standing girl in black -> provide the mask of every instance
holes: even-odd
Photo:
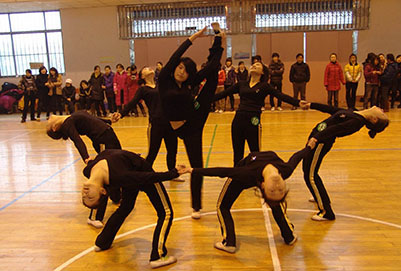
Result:
[[[244,149],[245,141],[247,141],[249,148],[251,152],[256,152],[260,150],[261,125],[260,121],[261,113],[261,109],[264,105],[264,100],[267,95],[271,95],[295,106],[299,106],[299,101],[278,91],[265,82],[265,75],[263,69],[263,64],[256,62],[249,68],[250,78],[248,81],[242,81],[227,89],[215,95],[215,100],[218,100],[232,94],[239,93],[240,97],[240,103],[232,123],[231,129],[232,143],[234,154],[234,165],[242,159],[244,155]]]
[[[100,109],[102,110],[103,116],[107,116],[104,103],[104,92],[106,88],[105,85],[104,79],[99,66],[95,66],[94,68],[94,72],[91,76],[90,80],[88,81],[91,92],[91,98],[93,101],[97,114],[98,117],[102,116],[101,115]]]
[[[121,145],[116,135],[111,127],[111,121],[109,120],[97,118],[82,110],[74,113],[69,116],[58,116],[52,115],[49,119],[47,127],[47,133],[49,137],[57,140],[63,138],[64,140],[71,139],[78,150],[86,165],[91,159],[89,155],[86,146],[81,137],[81,135],[86,135],[92,142],[92,144],[96,152],[99,153],[105,149],[121,149]],[[89,216],[87,223],[97,228],[103,227],[103,220],[107,205],[108,198],[106,196],[97,210],[95,220],[92,220],[92,210]],[[120,198],[120,190],[110,190],[110,196],[113,202],[119,202]]]
[[[223,50],[221,46],[222,36],[224,36],[217,23],[212,25],[216,34],[213,45],[209,50],[208,60],[204,68],[197,72],[196,65],[192,59],[182,56],[196,38],[201,37],[206,30],[206,27],[193,35],[182,44],[174,53],[159,74],[159,92],[162,103],[163,111],[178,136],[183,139],[189,160],[192,167],[203,167],[202,146],[202,140],[203,128],[208,116],[215,91],[217,87],[220,62]],[[191,186],[192,206],[193,210],[192,217],[196,219],[200,219],[201,199],[201,192],[203,177],[197,174],[191,174]],[[197,93],[196,89],[205,78],[206,82],[199,94],[194,97],[192,93]]]
[[[61,116],[63,114],[63,110],[62,87],[61,89],[62,81],[62,77],[58,72],[56,68],[52,67],[49,71],[48,81],[45,85],[49,88],[50,103],[53,111],[54,116],[55,115],[57,110],[58,111]]]
[[[38,91],[38,102],[37,115],[37,119],[40,120],[41,111],[42,112],[46,112],[46,116],[48,120],[50,113],[50,105],[49,107],[50,98],[48,94],[49,90],[49,89],[45,84],[47,83],[48,79],[47,69],[43,66],[39,68],[39,75],[37,75],[36,80],[36,84]]]
[[[79,109],[82,110],[90,110],[91,108],[91,91],[89,87],[89,83],[85,80],[83,80],[80,82],[79,101]]]
[[[388,118],[381,109],[375,106],[361,111],[352,111],[317,103],[306,104],[307,107],[318,110],[322,112],[331,114],[331,116],[315,126],[309,137],[309,144],[313,150],[303,159],[303,166],[304,178],[308,188],[313,196],[314,200],[317,204],[319,211],[311,220],[320,221],[335,220],[335,215],[331,207],[330,199],[321,178],[318,173],[321,164],[324,157],[331,149],[337,137],[342,137],[353,134],[365,126],[369,129],[369,137],[374,138],[377,133],[381,132],[388,126],[389,122]]]
[[[285,199],[288,192],[285,180],[289,178],[299,163],[310,151],[310,147],[307,147],[291,156],[288,162],[284,162],[277,154],[272,151],[260,152],[253,152],[243,159],[233,168],[200,168],[188,169],[189,172],[197,173],[206,176],[211,176],[228,177],[221,191],[217,204],[217,213],[224,241],[215,243],[215,248],[231,253],[234,253],[236,249],[236,239],[233,219],[230,212],[231,207],[243,190],[253,187],[259,188],[265,201],[270,207],[275,220],[280,228],[282,236],[286,244],[291,245],[295,243],[297,239],[293,225],[289,220],[286,214],[286,203]]]
[[[149,133],[149,148],[146,161],[152,166],[157,156],[163,139],[167,150],[167,154],[166,158],[167,162],[167,166],[169,170],[174,169],[176,164],[177,144],[177,137],[169,122],[164,116],[161,104],[159,91],[155,81],[155,74],[154,70],[148,67],[144,67],[139,72],[139,79],[138,84],[142,86],[136,91],[134,98],[124,107],[121,113],[115,113],[111,118],[116,121],[126,116],[139,104],[141,100],[144,100],[149,111],[149,125],[148,129]]]

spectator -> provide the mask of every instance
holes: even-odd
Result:
[[[243,61],[240,61],[238,64],[238,68],[235,70],[236,74],[236,81],[238,82],[243,81],[247,81],[248,79],[248,70],[247,70],[245,65]]]
[[[36,120],[35,115],[35,105],[37,93],[37,88],[35,82],[35,78],[32,74],[32,71],[29,69],[27,69],[25,74],[21,79],[19,83],[19,88],[24,91],[24,105],[21,123],[25,123],[26,121],[27,114],[28,110],[28,106],[30,109],[30,115],[31,121],[32,121]]]
[[[310,78],[310,70],[308,64],[305,63],[303,54],[299,53],[296,56],[296,62],[291,66],[290,73],[290,81],[293,85],[293,98],[298,99],[299,94],[301,100],[306,100],[306,84],[309,82]],[[293,110],[297,109],[296,107],[292,107]]]
[[[43,66],[39,68],[39,74],[36,78],[36,79],[35,83],[38,90],[38,99],[37,118],[40,122],[40,118],[41,112],[46,112],[46,116],[48,120],[50,113],[50,98],[48,94],[49,93],[49,89],[46,85],[47,81],[48,83],[48,78],[47,69]]]
[[[158,79],[160,72],[163,67],[163,66],[162,62],[158,61],[160,62],[157,62],[155,73],[155,83],[158,84]]]
[[[284,65],[279,58],[280,57],[278,53],[273,53],[272,56],[272,60],[269,66],[270,82],[271,86],[276,90],[281,93],[282,91],[282,84],[284,69]],[[275,111],[275,107],[274,96],[270,95],[270,99],[271,111]],[[282,111],[281,105],[281,101],[278,97],[277,100],[277,110]]]
[[[349,58],[349,63],[345,65],[344,71],[345,75],[346,83],[346,98],[348,109],[351,109],[356,110],[355,106],[356,100],[356,92],[358,85],[358,83],[361,78],[362,74],[362,70],[361,66],[357,63],[357,57],[355,54],[351,54]]]
[[[91,91],[89,87],[89,83],[85,80],[83,80],[80,82],[79,99],[79,109],[84,110],[88,110],[88,112],[91,108],[91,103],[92,105],[91,98]]]
[[[104,78],[102,73],[101,72],[100,65],[99,67],[98,65],[94,67],[94,71],[91,76],[88,82],[89,83],[89,87],[91,91],[91,99],[95,106],[96,113],[99,118],[101,115],[100,109],[101,109],[103,113],[103,117],[107,115],[105,110],[104,99],[104,92],[106,88],[104,84]]]
[[[232,58],[230,57],[226,59],[224,68],[225,72],[225,76],[224,89],[226,89],[230,87],[235,84],[235,69],[233,65],[232,64]],[[234,111],[234,97],[233,95],[229,95],[229,96],[231,111]]]
[[[389,112],[389,104],[388,97],[389,91],[392,87],[397,78],[398,66],[396,62],[395,64],[395,59],[393,54],[387,54],[386,58],[387,62],[383,73],[380,77],[380,86],[381,84],[380,93],[381,97],[380,106],[385,112]]]
[[[376,105],[377,101],[376,100],[378,95],[379,83],[379,76],[381,73],[380,68],[380,64],[379,66],[380,60],[378,56],[377,56],[373,53],[369,53],[365,62],[364,71],[365,83],[366,85],[364,97],[364,109],[368,109],[368,103],[371,102],[371,106],[372,106]]]
[[[113,113],[117,111],[117,109],[115,101],[115,95],[113,87],[114,81],[114,72],[112,72],[111,68],[108,64],[106,67],[105,65],[105,71],[104,76],[103,74],[106,89],[105,89],[108,106],[110,113]]]
[[[127,99],[127,97],[124,97],[125,92],[126,94],[127,88],[127,75],[122,64],[117,64],[116,67],[117,72],[116,73],[114,77],[114,92],[116,96],[116,105],[118,109],[119,112],[121,112],[124,102],[124,98]]]
[[[396,59],[397,64],[398,66],[397,79],[396,86],[396,90],[394,93],[395,96],[393,100],[392,98],[392,101],[398,100],[400,103],[398,106],[398,108],[401,108],[401,55],[398,55]],[[394,104],[393,102],[392,107],[393,109]]]
[[[326,67],[324,75],[324,86],[325,86],[328,93],[328,105],[332,106],[333,100],[334,98],[334,107],[338,107],[338,95],[341,88],[341,82],[344,86],[345,82],[343,72],[341,66],[337,61],[337,56],[334,52],[330,56],[330,62]]]
[[[127,68],[127,79],[128,97],[127,101],[123,104],[126,104],[133,99],[139,87],[138,82],[139,79],[136,65],[132,65],[129,70],[130,72],[129,74]],[[144,117],[146,117],[146,112],[143,106],[142,101],[141,101],[137,104],[140,109]],[[136,106],[135,106],[132,111],[135,117],[138,117],[138,111]]]
[[[218,74],[218,82],[217,86],[216,93],[217,94],[223,91],[225,87],[224,84],[226,80],[225,74],[225,70],[222,66]],[[218,113],[223,113],[223,109],[225,105],[225,99],[220,99],[215,102],[215,112]]]
[[[45,85],[49,87],[49,90],[50,102],[53,112],[55,115],[57,110],[58,111],[61,116],[63,113],[63,108],[62,87],[61,89],[62,83],[62,77],[58,72],[56,68],[52,67],[49,72],[48,82]]]
[[[62,90],[62,94],[64,101],[67,106],[70,115],[71,114],[75,112],[75,99],[76,89],[72,84],[72,80],[67,78],[65,87]]]

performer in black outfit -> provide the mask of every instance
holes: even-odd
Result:
[[[331,116],[315,126],[309,137],[309,142],[313,141],[312,150],[303,160],[303,167],[304,177],[306,184],[318,206],[319,211],[311,220],[320,221],[335,220],[335,215],[331,207],[329,196],[318,173],[321,164],[324,157],[331,149],[337,137],[343,137],[355,133],[365,126],[369,129],[369,137],[374,138],[377,133],[381,132],[388,126],[389,122],[388,118],[381,109],[375,106],[361,111],[357,111],[347,110],[317,103],[312,103],[300,102],[306,103],[307,107],[318,110],[322,112],[331,114]]]
[[[217,212],[224,241],[215,243],[215,248],[234,254],[236,247],[236,239],[233,219],[230,212],[231,207],[243,190],[253,187],[257,187],[261,190],[263,197],[272,210],[273,216],[281,231],[281,234],[286,244],[291,245],[296,242],[297,236],[294,232],[294,226],[289,220],[286,214],[286,203],[285,198],[288,192],[284,180],[290,177],[300,161],[310,152],[310,146],[292,155],[288,162],[284,162],[277,154],[272,151],[260,152],[252,152],[246,157],[237,163],[234,168],[200,168],[188,169],[189,172],[197,173],[206,176],[211,176],[228,177],[221,191],[217,204]]]
[[[234,155],[234,165],[244,157],[244,149],[245,141],[247,141],[249,148],[251,152],[256,152],[260,150],[261,126],[261,109],[264,105],[264,100],[267,95],[271,95],[295,106],[299,106],[299,101],[278,91],[269,84],[265,82],[264,76],[263,65],[259,62],[255,62],[250,68],[250,77],[249,81],[245,81],[239,82],[233,86],[215,95],[215,101],[226,97],[231,94],[239,93],[240,97],[240,103],[232,123],[231,129],[232,143]]]
[[[176,262],[176,258],[172,256],[167,257],[167,250],[165,245],[173,219],[173,210],[167,193],[161,181],[169,180],[177,177],[185,171],[185,166],[179,166],[167,172],[160,173],[154,172],[150,164],[138,155],[134,153],[122,150],[105,150],[96,157],[93,161],[89,161],[88,165],[83,172],[88,179],[83,185],[82,194],[82,201],[84,205],[90,208],[96,208],[103,196],[107,194],[106,187],[113,187],[116,189],[122,189],[122,200],[120,206],[111,216],[108,220],[104,228],[97,238],[95,251],[105,250],[110,248],[113,241],[118,231],[125,219],[134,208],[136,199],[139,191],[145,192],[155,209],[158,217],[157,224],[153,235],[152,250],[150,257],[150,264],[152,268],[155,268]]]
[[[114,113],[112,119],[116,121],[128,115],[137,105],[142,100],[144,100],[149,111],[149,124],[148,131],[150,131],[148,141],[149,139],[149,148],[146,160],[152,167],[157,156],[163,139],[167,150],[166,162],[169,170],[175,168],[177,151],[177,136],[166,117],[164,116],[161,104],[159,91],[155,81],[155,74],[154,70],[148,67],[144,67],[138,72],[139,79],[138,84],[142,86],[137,91],[133,99],[126,105],[121,113]],[[183,181],[180,179],[175,179],[175,181]]]
[[[85,111],[78,111],[68,116],[58,116],[54,115],[50,116],[47,127],[47,134],[52,138],[57,140],[63,138],[64,140],[71,139],[78,150],[83,160],[86,164],[91,160],[86,147],[80,135],[84,135],[90,138],[92,141],[93,146],[97,153],[99,153],[105,149],[121,149],[121,145],[116,135],[111,127],[111,121],[106,119],[97,118],[89,114]],[[92,210],[89,216],[87,223],[97,228],[103,227],[103,220],[107,205],[107,197],[102,200],[101,206],[97,210],[95,220],[92,220]],[[120,202],[121,195],[120,190],[112,190],[110,193],[112,201],[116,203]]]
[[[206,27],[193,35],[182,44],[171,57],[159,74],[159,90],[163,111],[178,136],[183,139],[189,160],[192,167],[203,167],[202,148],[202,137],[204,125],[208,116],[215,91],[217,87],[220,62],[223,50],[221,46],[221,40],[224,35],[217,24],[212,24],[216,34],[212,48],[209,49],[209,54],[207,63],[200,71],[196,72],[196,65],[191,58],[182,56],[196,38],[201,37],[206,30]],[[193,210],[192,217],[196,219],[200,219],[201,200],[202,176],[195,174],[191,174],[191,186],[192,206]],[[205,78],[206,82],[198,95],[196,97],[198,87]]]

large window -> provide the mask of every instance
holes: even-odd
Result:
[[[55,67],[61,73],[65,73],[62,39],[60,13],[59,11],[46,11],[44,12],[14,13],[8,14],[0,14],[0,76],[16,76],[25,74],[25,69],[32,69],[34,73],[38,73],[38,69],[42,64],[48,68]]]

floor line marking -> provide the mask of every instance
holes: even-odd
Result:
[[[265,226],[267,233],[271,255],[273,266],[274,271],[281,271],[281,266],[277,251],[276,246],[274,239],[274,236],[270,219],[269,212],[269,211],[265,203],[263,198],[261,198],[261,201],[264,218],[265,222]]]

